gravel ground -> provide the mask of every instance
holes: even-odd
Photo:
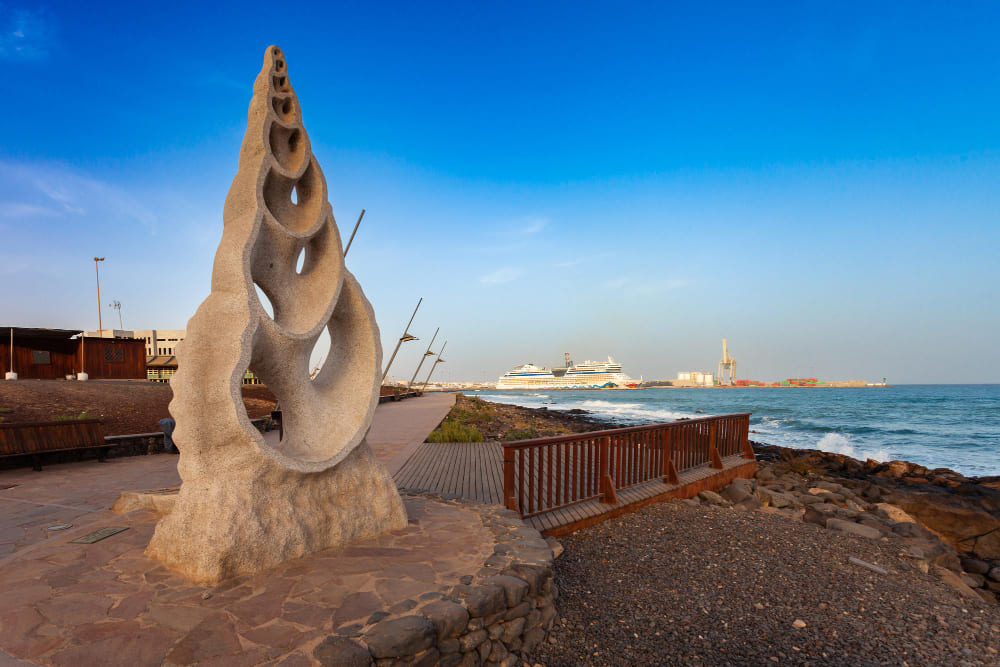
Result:
[[[158,420],[169,416],[167,407],[173,395],[169,384],[151,382],[144,380],[95,380],[84,382],[57,380],[20,380],[0,383],[0,420],[9,423],[44,421],[79,416],[84,413],[91,418],[102,418],[104,435],[134,434],[160,431]],[[250,418],[267,416],[274,404],[274,397],[266,387],[259,385],[242,386],[244,401]]]
[[[551,643],[539,648],[535,659],[548,665],[609,664],[721,664],[954,665],[1000,664],[1000,609],[975,600],[963,600],[947,585],[906,565],[898,545],[837,534],[814,525],[767,513],[670,502],[652,506],[561,538],[566,551],[555,564],[561,622]],[[887,569],[888,576],[849,563],[850,555]]]

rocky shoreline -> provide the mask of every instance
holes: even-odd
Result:
[[[872,539],[890,539],[904,547],[903,554],[914,567],[925,573],[930,571],[966,597],[975,597],[996,606],[1000,589],[1000,477],[968,478],[947,468],[931,469],[904,461],[859,461],[847,456],[814,450],[796,450],[753,442],[760,467],[755,480],[737,480],[719,494],[707,496],[710,502],[722,501],[745,507],[765,509],[831,529]]]
[[[737,480],[720,494],[705,494],[725,504],[760,509],[869,539],[890,539],[905,547],[907,561],[922,572],[931,572],[954,587],[960,594],[996,605],[1000,592],[1000,476],[971,478],[946,468],[930,469],[908,461],[860,461],[844,455],[816,450],[793,449],[752,441],[760,467],[755,480]],[[460,394],[453,413],[482,426],[488,440],[518,439],[509,435],[540,437],[621,427],[614,422],[597,419],[584,411],[567,412],[494,403]]]

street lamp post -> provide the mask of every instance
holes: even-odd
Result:
[[[345,257],[350,248],[365,213],[365,209],[362,209],[361,213],[353,229],[352,233],[346,246],[344,250],[344,255]]]
[[[101,303],[99,287],[99,262],[105,261],[105,257],[98,257],[94,256],[95,266],[95,272],[97,288],[97,297],[99,320],[99,336],[103,336],[103,328],[101,316]]]
[[[399,339],[389,361],[386,366],[382,377],[382,381],[384,384],[385,379],[402,343],[418,339],[410,334],[409,335],[408,330],[422,302],[422,297],[421,297],[411,316],[410,320],[404,330],[403,334]]]
[[[116,300],[109,304],[110,308],[117,310],[119,316],[120,324],[120,329],[124,330],[123,322],[121,312],[121,308],[122,304],[117,300]]]
[[[442,347],[437,356],[437,358],[432,366],[428,375],[420,391],[421,395],[424,391],[437,365],[445,362],[441,356],[447,344],[446,340]]]
[[[434,356],[434,353],[430,349],[440,329],[438,326],[429,344],[426,352],[422,356],[418,365],[411,379],[407,385],[407,392],[411,388],[424,361],[429,356]]]

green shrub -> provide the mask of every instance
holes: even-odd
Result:
[[[537,432],[531,428],[526,429],[512,429],[505,434],[504,441],[530,440],[538,437]]]
[[[439,427],[429,434],[427,441],[432,443],[447,442],[484,442],[483,434],[476,427],[469,425],[465,425],[449,417],[439,425]]]
[[[88,415],[86,411],[84,411],[78,414],[80,415],[70,414],[65,414],[55,417],[55,421],[69,421],[81,419],[87,419]]]

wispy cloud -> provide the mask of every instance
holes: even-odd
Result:
[[[23,9],[8,10],[0,4],[0,60],[14,61],[21,60],[41,60],[48,56],[53,36],[52,24],[42,12]]]
[[[549,225],[550,221],[547,217],[528,217],[523,221],[523,225],[519,231],[521,234],[528,235],[534,235],[539,233]]]
[[[61,215],[60,211],[50,208],[33,204],[14,202],[5,202],[0,204],[0,218],[7,219],[21,220],[42,217],[52,217]]]
[[[635,276],[621,276],[605,282],[601,285],[604,289],[635,295],[651,295],[683,287],[689,284],[687,280],[663,278],[654,278]]]
[[[154,234],[159,220],[155,212],[119,185],[95,179],[76,170],[61,165],[0,161],[0,200],[8,200],[0,206],[0,219],[86,217],[101,221],[139,224]]]
[[[503,267],[481,277],[480,282],[487,284],[501,284],[511,282],[523,275],[524,269],[517,267]]]

